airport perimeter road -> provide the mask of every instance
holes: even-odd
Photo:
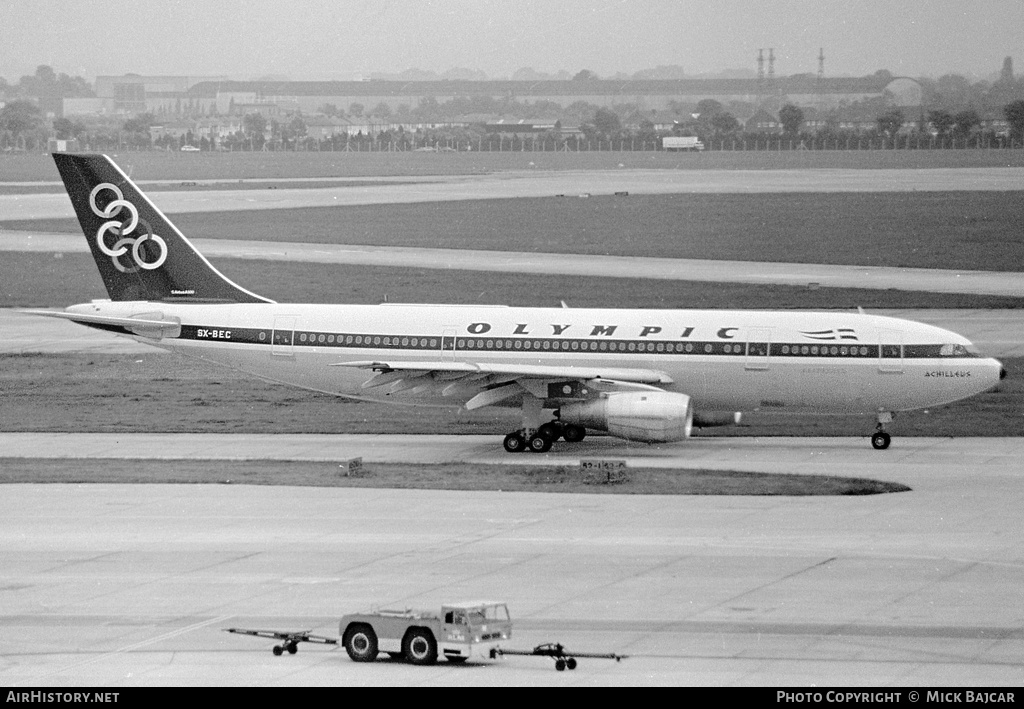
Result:
[[[641,496],[188,485],[7,485],[0,496],[0,682],[7,686],[166,686],[170,685],[349,686],[669,685],[682,686],[884,686],[906,688],[1019,686],[1024,668],[1024,631],[1018,594],[1024,581],[1023,468],[984,465],[959,470],[947,458],[945,467],[878,464],[875,476],[908,483],[911,493],[836,498]],[[347,612],[376,607],[435,607],[448,600],[506,599],[517,622],[511,646],[524,649],[555,640],[579,651],[625,653],[624,661],[582,660],[574,672],[555,673],[550,659],[520,658],[462,666],[414,667],[386,660],[367,665],[351,663],[341,648],[302,645],[296,656],[273,657],[271,641],[228,635],[222,628],[307,629],[336,638],[338,617]],[[900,440],[885,454],[859,448],[851,457],[897,460],[904,449]]]
[[[407,184],[384,183],[338,187],[160,192],[153,200],[166,213],[224,211],[443,201],[565,195],[570,197],[627,192],[634,194],[709,193],[950,191],[1018,191],[1024,183],[1024,168],[857,169],[725,170],[637,170],[525,171],[448,177],[442,180]],[[5,219],[36,219],[74,216],[70,201],[63,193],[0,195],[0,214]]]
[[[57,353],[87,352],[100,353],[157,353],[163,351],[129,338],[90,328],[66,321],[24,314],[12,309],[0,309],[0,353],[30,353],[34,352]],[[986,355],[996,357],[1024,356],[1024,309],[1018,310],[870,310],[874,314],[880,314],[920,321],[957,332],[974,342]]]

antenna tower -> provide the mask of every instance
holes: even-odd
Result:
[[[823,113],[825,104],[824,93],[824,65],[825,57],[823,52],[823,48],[819,48],[818,65],[817,86],[818,100],[818,111]]]

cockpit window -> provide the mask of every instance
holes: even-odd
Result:
[[[940,347],[939,355],[943,357],[976,357],[980,356],[980,352],[977,347],[973,345],[951,344],[945,344]]]

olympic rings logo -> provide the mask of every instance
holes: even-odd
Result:
[[[111,220],[103,223],[96,232],[96,243],[101,252],[110,257],[115,268],[123,273],[135,273],[139,268],[150,270],[158,269],[167,260],[168,250],[165,240],[155,234],[146,220],[140,218],[137,208],[124,198],[123,192],[116,186],[110,183],[101,183],[92,189],[89,199],[90,208],[99,217]],[[142,251],[143,245],[148,241],[153,241],[159,246],[160,254],[154,262],[147,262]],[[99,193],[107,189],[115,196],[103,209],[99,208],[96,200]],[[126,268],[118,259],[128,252],[130,248],[136,267]],[[112,247],[107,245],[106,236],[108,232],[119,238]],[[141,224],[146,233],[133,237],[128,237]],[[127,210],[128,214],[119,221],[115,219],[123,210]]]

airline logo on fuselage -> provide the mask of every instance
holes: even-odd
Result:
[[[859,340],[853,328],[834,328],[830,330],[812,331],[802,331],[799,333],[808,338],[821,341],[850,340]]]
[[[158,269],[166,260],[168,253],[166,242],[159,236],[155,234],[146,220],[140,218],[138,210],[132,203],[124,199],[123,193],[117,186],[110,183],[102,183],[95,186],[89,195],[89,205],[95,215],[108,220],[98,228],[95,238],[97,246],[101,252],[110,257],[115,268],[122,273],[136,273],[139,268],[150,270]],[[159,246],[159,256],[153,261],[147,261],[142,250],[148,240]],[[101,209],[97,203],[97,196],[108,190],[114,197]],[[134,266],[126,267],[119,259],[128,252],[130,247]],[[107,232],[118,238],[112,247],[106,244]],[[141,223],[145,233],[129,237]],[[119,220],[114,218],[126,211],[126,215]]]
[[[559,336],[565,334],[574,325],[570,324],[549,324],[545,326],[538,326],[525,323],[517,323],[510,335],[533,335],[548,334]],[[590,337],[604,336],[611,337],[616,336],[619,325],[593,325],[588,332]],[[492,333],[493,327],[491,323],[483,322],[473,322],[466,327],[466,332],[472,335],[499,334],[503,333]],[[637,337],[645,337],[661,334],[663,330],[662,326],[646,325],[639,328]],[[690,337],[695,329],[694,327],[685,327],[677,337],[684,338]],[[719,336],[725,338],[732,338],[732,334],[722,334],[726,331],[734,331],[739,328],[722,328],[719,332]],[[550,327],[550,333],[545,329]],[[571,336],[576,336],[575,331]],[[537,331],[543,329],[543,333]],[[618,336],[624,336],[620,332]]]
[[[570,324],[558,324],[536,325],[524,323],[517,323],[511,333],[492,332],[493,324],[485,322],[473,322],[466,327],[466,333],[473,335],[489,334],[502,336],[509,335],[551,335],[558,336],[566,334],[569,329],[575,327],[573,333],[566,336],[610,337],[634,336],[638,338],[646,338],[658,335],[684,339],[691,337],[696,327],[684,327],[676,334],[663,331],[663,327],[656,325],[641,325],[632,333],[618,333],[619,325],[596,324],[589,327],[585,326],[581,327]],[[834,328],[829,330],[813,331],[801,331],[801,335],[809,339],[821,341],[834,341],[838,340],[855,341],[859,339],[853,328]],[[720,339],[735,339],[741,327],[722,327],[717,329],[716,336]]]

